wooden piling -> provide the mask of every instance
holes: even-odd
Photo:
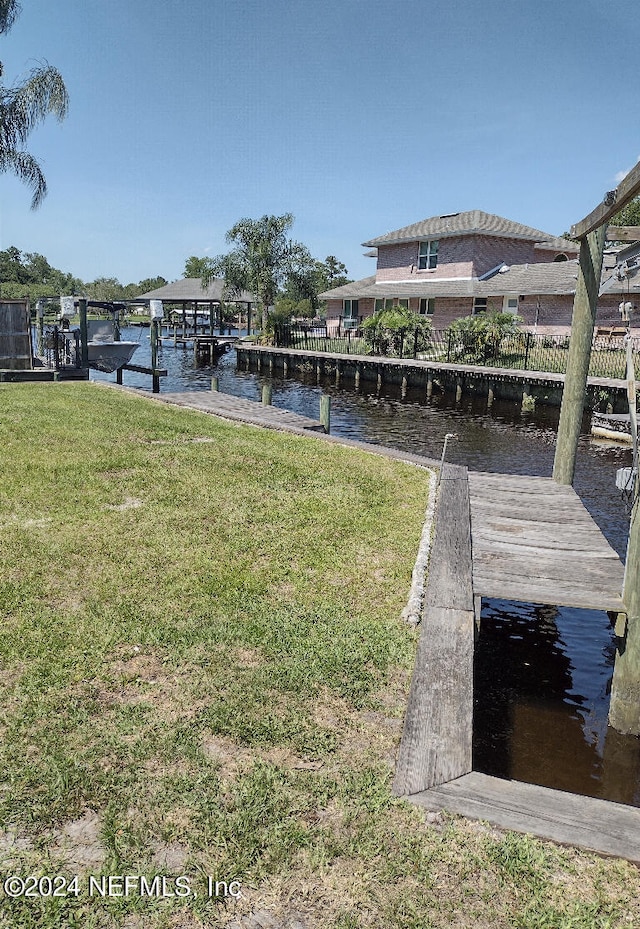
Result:
[[[428,371],[427,376],[427,380],[426,395],[427,399],[431,399],[433,392],[433,375],[431,371]]]
[[[495,385],[493,381],[488,381],[487,408],[491,408],[493,404],[495,395]]]
[[[262,404],[268,406],[272,404],[272,384],[266,384],[262,386]]]
[[[338,360],[336,363],[335,382],[336,386],[338,386],[340,382],[341,371],[340,370],[340,363]]]
[[[356,364],[355,369],[355,388],[359,390],[361,373],[359,364]]]
[[[455,397],[456,403],[460,402],[462,395],[463,388],[462,385],[462,379],[457,377],[456,382],[456,395]]]
[[[408,386],[408,382],[407,375],[403,373],[401,384],[401,396],[403,399],[406,397]]]
[[[578,278],[574,300],[569,349],[557,437],[553,471],[553,477],[558,483],[572,485],[574,475],[578,443],[582,421],[600,281],[606,230],[605,224],[584,237],[580,245]]]
[[[331,398],[329,395],[323,394],[320,399],[320,421],[324,427],[326,433],[330,434],[331,408]]]
[[[219,391],[219,380],[218,376],[212,376],[211,381],[211,389],[214,393]]]

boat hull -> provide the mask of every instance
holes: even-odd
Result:
[[[128,363],[139,346],[137,342],[117,341],[111,342],[91,341],[87,343],[89,367],[105,373],[112,373],[118,370]]]

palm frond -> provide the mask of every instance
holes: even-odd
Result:
[[[12,26],[21,11],[20,4],[15,0],[0,0],[0,34],[8,32]]]
[[[53,115],[60,121],[67,115],[69,101],[64,81],[56,68],[46,64],[32,70],[27,78],[15,86],[8,88],[0,88],[0,150],[5,147],[9,150],[18,148],[25,143],[32,129],[49,115]]]
[[[30,208],[35,209],[41,204],[47,192],[46,180],[38,163],[34,157],[27,152],[1,149],[0,154],[0,173],[10,171],[34,191]]]

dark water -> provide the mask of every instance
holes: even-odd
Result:
[[[640,806],[640,739],[621,736],[606,725],[615,648],[612,628],[606,613],[561,607],[485,600],[475,667],[474,769],[484,772]],[[551,476],[559,409],[541,407],[534,413],[522,413],[518,403],[495,401],[490,411],[481,397],[464,398],[457,405],[452,395],[435,395],[427,402],[421,390],[401,398],[399,388],[388,386],[378,396],[374,385],[336,387],[328,380],[317,386],[315,377],[273,378],[237,369],[233,350],[220,358],[216,365],[194,368],[192,351],[167,344],[161,349],[160,364],[170,372],[161,382],[161,390],[209,390],[212,374],[218,375],[220,391],[259,401],[263,384],[272,384],[274,405],[318,419],[321,393],[332,396],[332,433],[410,451],[439,459],[447,432],[457,435],[448,444],[447,459],[476,470]],[[628,529],[628,517],[615,481],[616,469],[630,465],[630,449],[592,441],[586,416],[579,447],[575,489],[614,549],[624,558]],[[141,341],[133,363],[150,364],[149,329],[123,330],[123,338]],[[150,377],[124,372],[125,384],[150,389]],[[114,375],[94,375],[96,379],[114,379]]]

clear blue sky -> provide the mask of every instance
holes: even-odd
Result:
[[[173,280],[181,277],[186,257],[226,252],[225,233],[239,218],[293,212],[293,233],[319,260],[334,253],[357,279],[374,272],[374,261],[363,257],[362,241],[435,214],[480,208],[559,235],[590,211],[640,157],[640,100],[635,79],[640,33],[638,0],[220,0],[57,0],[22,0],[23,13],[0,45],[7,84],[44,59],[62,71],[72,102],[65,122],[50,121],[32,135],[29,148],[44,168],[50,192],[39,211],[29,211],[30,191],[9,175],[0,175],[0,246],[43,253],[54,266],[88,280],[107,275],[126,283],[157,275]]]

